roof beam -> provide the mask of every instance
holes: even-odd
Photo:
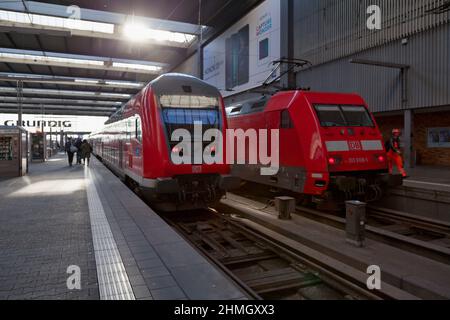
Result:
[[[69,105],[42,105],[26,104],[22,104],[22,108],[29,109],[45,110],[52,109],[70,110],[74,109],[81,110],[102,111],[113,112],[117,111],[117,108],[111,107],[98,107],[74,105],[73,106]],[[7,103],[0,103],[0,111],[3,107],[8,109],[13,108],[17,108],[17,104]]]
[[[55,110],[45,110],[45,115],[65,115],[70,116],[68,115],[90,116],[103,116],[108,117],[112,114],[111,112],[101,111],[97,111],[75,110],[77,109],[69,110],[61,110],[57,109]],[[17,114],[17,109],[0,108],[0,115],[1,113],[8,114]],[[38,113],[36,109],[24,109],[22,110],[24,114],[41,114],[39,111]]]
[[[23,88],[22,91],[24,95],[46,95],[65,96],[86,97],[94,99],[102,98],[105,99],[128,100],[133,96],[129,94],[117,93],[104,92],[84,91],[58,90],[56,89],[39,89]],[[17,89],[13,87],[0,87],[0,94],[7,93],[17,94]]]
[[[99,79],[89,78],[73,77],[69,77],[48,75],[32,74],[20,73],[0,72],[0,80],[9,81],[20,81],[31,83],[40,83],[80,86],[85,86],[100,87],[116,89],[118,88],[125,89],[132,89],[139,90],[146,84],[142,82],[123,81],[119,80]]]
[[[104,57],[81,55],[59,53],[16,49],[4,48],[0,48],[0,62],[34,65],[40,65],[88,69],[136,73],[153,74],[159,74],[164,72],[169,66],[165,63],[137,60],[119,59]]]
[[[79,105],[100,106],[121,107],[123,103],[119,101],[112,101],[90,100],[68,99],[51,98],[47,98],[23,97],[22,99],[22,103],[35,104],[43,104],[50,105],[48,104],[65,105],[75,105],[73,106]],[[17,97],[11,96],[0,96],[0,101],[4,102],[17,103]]]

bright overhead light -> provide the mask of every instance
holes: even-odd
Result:
[[[123,72],[146,73],[161,73],[166,64],[162,63],[133,60],[113,59],[105,57],[85,56],[48,52],[26,51],[15,49],[0,48],[0,62],[21,63],[27,64],[48,65],[68,67],[90,69],[95,69],[117,71]]]
[[[107,81],[103,82],[108,85],[119,86],[127,86],[132,87],[139,88],[144,86],[144,83],[127,82],[121,81],[111,81],[107,80]]]
[[[81,79],[75,79],[73,80],[77,83],[84,84],[99,84],[99,81],[97,80]]]
[[[172,42],[190,44],[196,37],[195,35],[183,33],[157,29],[147,28],[145,25],[136,23],[129,23],[123,26],[123,33],[126,38],[133,41],[138,41],[153,40],[163,42]]]
[[[118,68],[129,71],[145,70],[149,71],[158,72],[162,70],[162,67],[153,65],[141,64],[129,63],[117,62],[113,62],[112,65],[113,68]]]
[[[70,18],[63,18],[44,15],[17,12],[2,10],[0,10],[0,21],[5,21],[13,23],[29,25],[33,25],[70,30],[88,31],[96,33],[114,34],[114,24],[95,22]]]
[[[82,85],[84,84],[89,85],[95,85],[99,86],[104,85],[115,87],[130,88],[140,88],[144,86],[144,84],[142,83],[135,82],[121,81],[109,80],[105,80],[87,79],[81,78],[79,79],[75,79],[74,81],[79,84]]]

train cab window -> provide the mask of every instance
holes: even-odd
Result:
[[[374,124],[367,110],[364,106],[352,105],[315,105],[316,112],[321,124],[321,126],[326,127],[340,126],[363,127],[373,127]]]
[[[139,117],[137,117],[135,121],[135,138],[140,142],[142,142],[142,132],[141,121]]]
[[[357,126],[370,127],[374,125],[372,120],[366,108],[362,106],[342,106],[341,108],[345,118],[348,126]]]
[[[262,110],[265,106],[267,102],[267,100],[263,100],[255,103],[251,106],[251,110],[252,112],[257,111],[258,111]]]
[[[318,117],[321,125],[323,127],[346,126],[346,122],[341,110],[339,106],[337,105],[316,105],[315,108]]]
[[[205,129],[221,127],[221,115],[219,110],[220,102],[218,97],[194,95],[162,95],[158,97],[162,111],[163,120],[169,132],[169,136],[175,129],[182,128],[190,130],[193,130],[193,127],[196,122],[201,122],[204,128]]]
[[[288,110],[283,110],[281,113],[280,129],[290,129],[294,128],[294,125]]]

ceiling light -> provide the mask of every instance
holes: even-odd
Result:
[[[112,66],[113,68],[117,68],[124,69],[130,71],[144,70],[157,72],[162,70],[162,67],[153,65],[139,64],[131,63],[113,62]]]
[[[2,10],[0,10],[0,21],[5,21],[13,23],[30,25],[34,25],[71,30],[88,31],[97,33],[114,34],[114,24],[95,22],[70,18],[64,18],[28,13],[24,13]]]

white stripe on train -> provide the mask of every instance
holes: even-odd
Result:
[[[349,142],[347,141],[326,141],[326,147],[329,153],[330,152],[345,152],[352,151],[349,146]],[[364,141],[360,141],[361,145],[363,151],[381,151],[383,150],[383,146],[381,141],[379,140],[362,140]]]

